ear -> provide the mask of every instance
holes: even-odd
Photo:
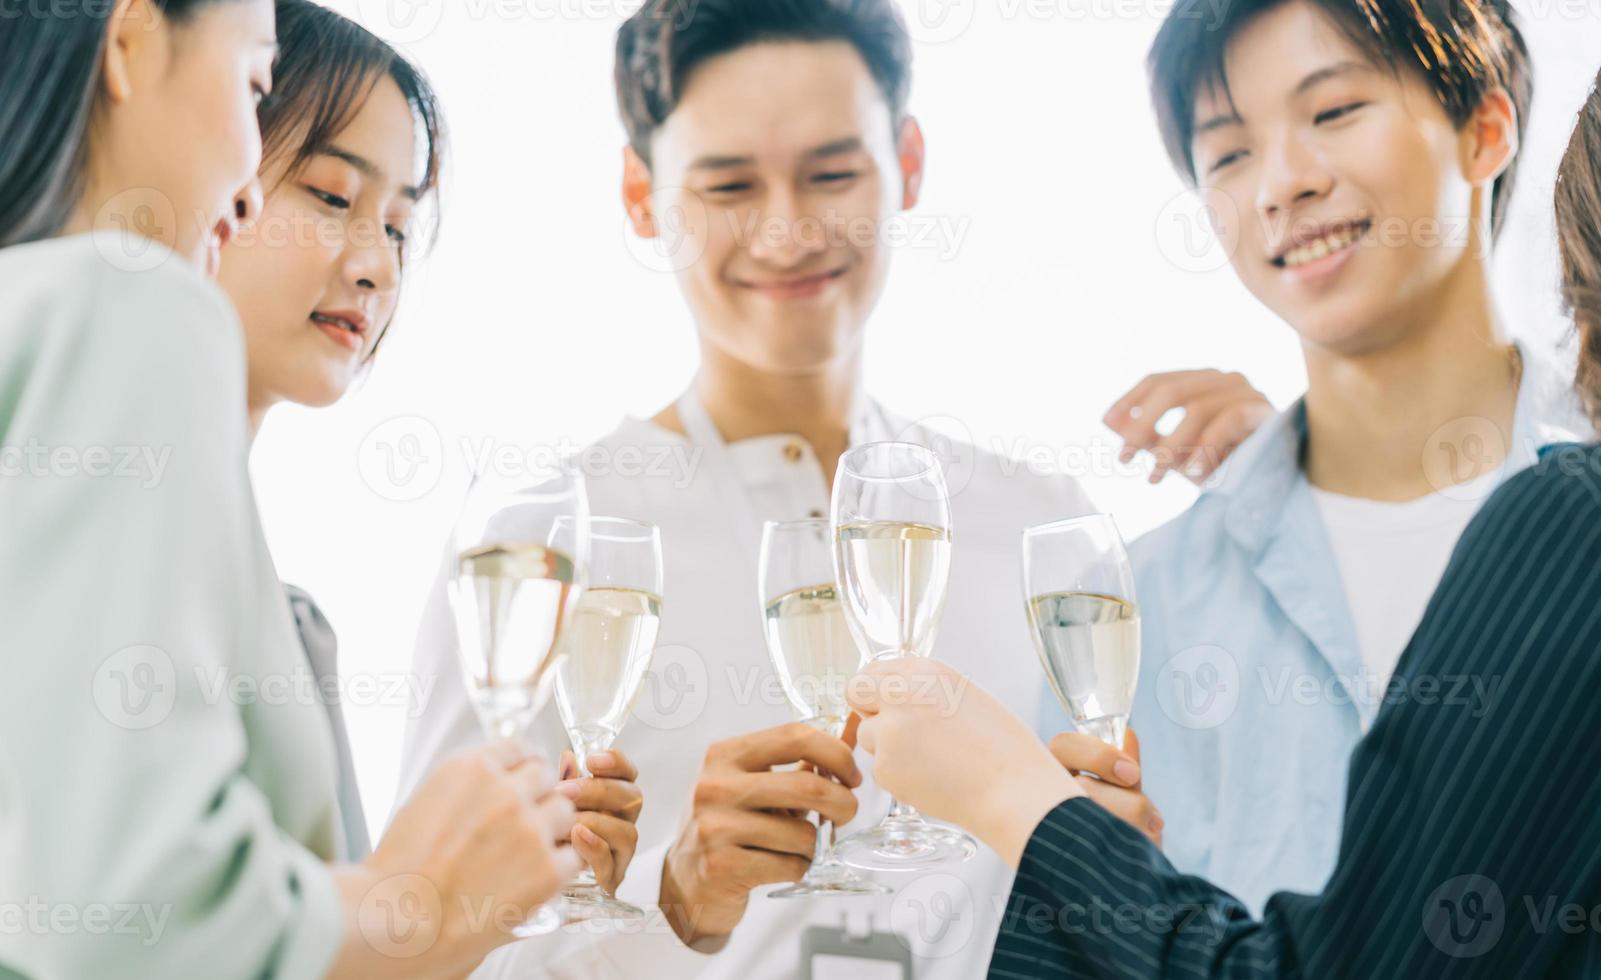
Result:
[[[898,146],[898,155],[903,181],[903,209],[913,209],[919,201],[925,166],[925,146],[923,133],[916,119],[908,116],[902,125]]]
[[[1471,183],[1487,185],[1498,179],[1513,162],[1519,150],[1518,116],[1516,108],[1506,90],[1497,88],[1485,96],[1463,130],[1464,173]]]
[[[632,146],[625,146],[624,151],[622,191],[623,203],[636,234],[645,239],[655,238],[657,234],[654,210],[652,177],[649,166],[635,151]]]
[[[106,44],[103,52],[102,75],[106,96],[114,103],[126,102],[134,94],[135,63],[144,56],[163,23],[161,9],[151,0],[118,0],[108,18]]]

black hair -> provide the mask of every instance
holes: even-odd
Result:
[[[1534,87],[1528,48],[1507,0],[1307,0],[1336,24],[1369,57],[1394,71],[1411,70],[1424,79],[1454,124],[1463,127],[1491,92],[1505,89],[1515,109],[1520,140],[1526,129]],[[1195,103],[1201,90],[1215,85],[1228,96],[1225,60],[1229,43],[1248,22],[1290,0],[1221,0],[1179,0],[1161,27],[1148,56],[1151,93],[1164,142],[1173,164],[1192,182],[1196,177],[1192,148]],[[1514,188],[1517,161],[1514,157],[1493,186],[1491,206],[1492,230],[1500,233]]]
[[[631,146],[643,161],[650,162],[650,138],[675,108],[691,71],[708,60],[754,43],[777,41],[847,41],[855,47],[883,93],[897,125],[903,119],[910,86],[912,54],[907,28],[892,0],[648,0],[618,29],[614,75],[618,104]]]
[[[65,4],[24,4],[0,13],[0,248],[53,236],[66,225],[86,188],[89,126],[100,82],[110,16],[116,6],[115,0],[82,0]],[[168,19],[180,24],[202,8],[224,0],[151,0]]]
[[[423,172],[417,186],[424,195],[437,190],[446,142],[444,120],[437,96],[422,71],[390,45],[350,19],[310,0],[275,0],[279,53],[274,69],[274,89],[258,110],[265,162],[284,162],[286,175],[295,175],[311,158],[324,151],[357,114],[378,82],[386,76],[396,84],[413,112],[415,124],[424,144]]]

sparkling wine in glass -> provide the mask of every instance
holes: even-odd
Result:
[[[580,779],[589,777],[588,757],[611,748],[629,714],[655,648],[661,616],[662,557],[659,531],[655,525],[614,517],[592,517],[588,523],[590,548],[589,581],[563,642],[564,654],[556,674],[556,703],[575,755]],[[642,919],[644,910],[608,895],[596,880],[592,869],[586,868],[562,893],[566,919]],[[566,548],[576,539],[577,523],[559,518],[552,539],[553,547]]]
[[[476,476],[467,493],[453,536],[456,565],[450,596],[458,632],[459,659],[468,696],[488,737],[495,739],[525,736],[550,694],[562,653],[562,639],[570,627],[585,584],[589,549],[588,506],[581,475],[565,463],[545,474],[514,480],[491,473]],[[514,931],[521,937],[554,932],[562,920],[549,903]],[[578,530],[561,548],[550,544],[557,520],[570,520]]]
[[[831,525],[826,519],[766,523],[761,544],[758,590],[767,647],[773,666],[797,718],[837,738],[842,736],[849,713],[845,687],[863,664],[862,654],[845,620],[834,580]],[[801,881],[770,893],[772,898],[878,895],[890,894],[890,889],[859,876],[834,854],[832,823],[820,815],[814,860]]]
[[[1023,535],[1023,578],[1028,617],[1043,667],[1054,692],[1079,729],[1121,750],[1138,679],[1140,652],[1140,620],[1130,562],[1115,523],[1108,515],[1094,515],[1030,528]]]
[[[947,592],[951,542],[949,504],[941,465],[933,451],[917,445],[891,442],[862,445],[842,455],[833,488],[831,521],[834,531],[834,566],[846,622],[867,660],[930,656]],[[896,801],[878,826],[849,836],[837,846],[842,861],[874,870],[911,870],[970,859],[977,849],[972,837],[958,830],[929,822],[911,808]]]

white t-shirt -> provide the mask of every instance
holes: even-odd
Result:
[[[1392,675],[1400,657],[1417,628],[1463,531],[1498,484],[1499,470],[1414,501],[1393,503],[1351,497],[1311,488],[1337,563],[1358,640],[1369,692],[1381,692]]]
[[[582,456],[592,512],[648,520],[661,528],[665,577],[660,634],[654,658],[617,745],[637,765],[644,798],[637,852],[618,896],[648,909],[644,922],[589,922],[508,946],[488,958],[474,978],[767,980],[797,975],[803,934],[811,925],[895,932],[911,951],[919,980],[970,980],[986,970],[1013,876],[1004,862],[987,847],[961,865],[880,877],[897,890],[895,896],[798,901],[771,899],[759,888],[726,946],[712,956],[683,947],[654,907],[664,858],[688,810],[706,749],[711,743],[786,723],[794,718],[771,667],[763,638],[756,576],[761,523],[828,514],[829,489],[821,463],[804,440],[783,434],[723,444],[721,438],[689,439],[633,418]],[[899,438],[947,451],[953,539],[949,595],[935,645],[935,656],[949,661],[1033,725],[1039,709],[1042,674],[1023,611],[1019,574],[1020,532],[1029,525],[1090,513],[1090,501],[1072,478],[1044,475],[969,445],[951,444],[919,424],[897,420],[870,403],[851,432],[852,444]],[[402,796],[446,753],[483,740],[456,666],[456,643],[442,576],[432,595],[419,635],[414,669],[438,681],[408,722]],[[841,837],[876,823],[888,808],[888,796],[873,783],[871,759],[858,753],[864,776],[856,819],[838,830]],[[835,980],[881,977],[883,964],[856,960],[821,974]]]

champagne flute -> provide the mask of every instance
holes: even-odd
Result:
[[[556,703],[575,756],[580,779],[589,777],[588,757],[611,747],[627,718],[654,651],[660,623],[663,578],[660,534],[655,525],[613,517],[592,517],[587,524],[590,546],[589,581],[563,640],[564,654],[556,673]],[[644,910],[608,895],[596,880],[593,870],[587,867],[562,891],[564,912],[569,921],[584,919],[640,919]],[[561,551],[574,546],[581,524],[575,519],[558,517],[550,544]]]
[[[834,529],[834,567],[846,620],[866,660],[930,655],[947,592],[951,540],[948,496],[941,466],[933,451],[913,444],[888,442],[859,446],[842,455],[833,489],[831,522]],[[961,831],[927,822],[913,808],[894,801],[887,816],[875,827],[852,835],[837,845],[840,856],[846,863],[873,870],[908,870],[967,860],[977,851],[973,839]]]
[[[458,634],[459,657],[468,696],[488,737],[497,739],[524,736],[549,697],[561,654],[561,640],[569,625],[584,587],[589,550],[587,498],[580,473],[564,463],[531,487],[494,474],[478,474],[469,488],[453,537],[457,566],[450,593]],[[543,935],[560,927],[562,919],[549,902],[513,931],[520,936]],[[572,520],[577,530],[564,549],[548,545],[557,519]]]
[[[1056,695],[1080,730],[1121,750],[1138,679],[1140,651],[1140,625],[1132,569],[1121,537],[1111,516],[1098,514],[1031,528],[1023,534],[1023,578],[1028,617],[1045,673]]]
[[[834,581],[832,527],[825,519],[765,523],[761,545],[758,589],[767,646],[776,674],[797,718],[837,738],[842,736],[849,713],[845,686],[862,666],[861,652],[845,621]],[[819,815],[814,859],[801,881],[771,893],[771,898],[791,898],[827,895],[852,896],[889,894],[891,889],[857,875],[833,853],[833,824]]]

